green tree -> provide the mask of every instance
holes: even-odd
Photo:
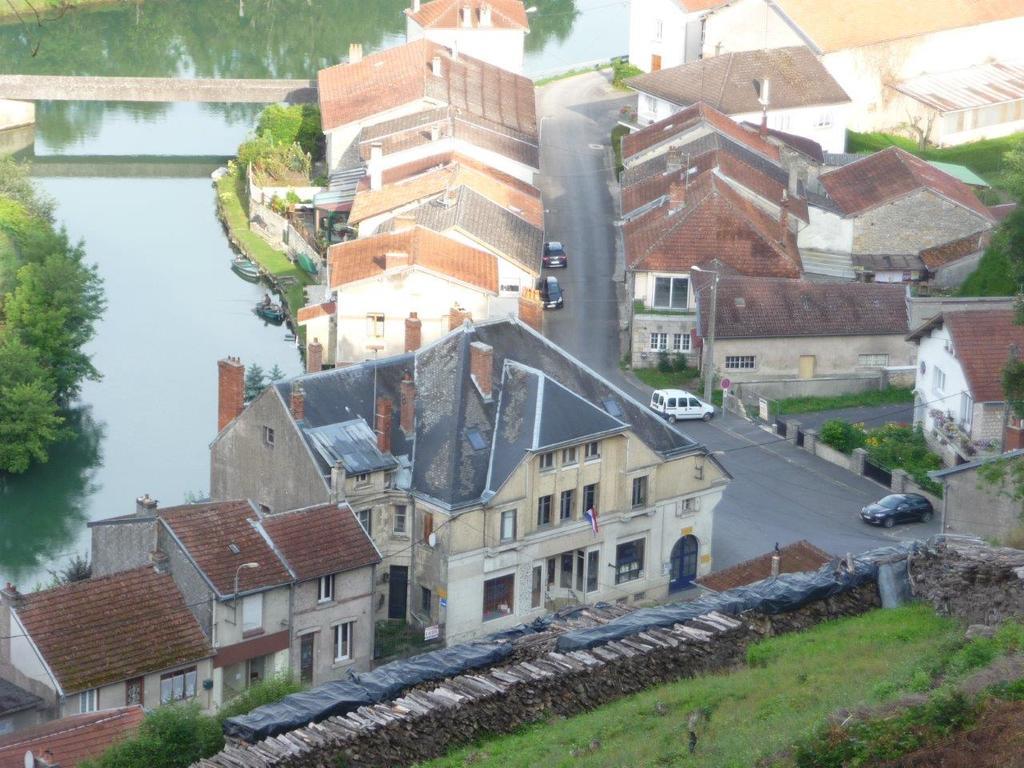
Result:
[[[276,363],[268,373],[269,384],[272,384],[280,381],[285,378],[285,373]]]
[[[80,763],[80,768],[184,768],[219,751],[223,747],[224,741],[218,720],[202,713],[197,703],[163,706],[147,714],[136,735],[112,747],[99,758]]]
[[[253,362],[248,368],[246,372],[244,386],[244,398],[246,402],[250,402],[260,395],[265,390],[268,385],[266,375],[262,367]]]
[[[51,376],[39,362],[37,353],[8,332],[2,332],[0,336],[0,472],[20,473],[26,471],[33,461],[45,462],[48,457],[47,448],[64,435],[64,421],[55,402]]]

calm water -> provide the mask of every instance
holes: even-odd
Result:
[[[75,177],[55,177],[42,160],[36,165],[42,186],[58,201],[58,216],[74,238],[82,238],[105,279],[109,308],[90,351],[104,380],[86,385],[74,414],[79,438],[53,449],[50,461],[19,477],[0,477],[0,581],[13,580],[27,588],[49,580],[48,572],[72,554],[88,552],[87,521],[131,511],[136,496],[148,492],[168,506],[209,489],[208,446],[216,427],[216,359],[230,354],[293,374],[299,372],[299,357],[281,329],[263,325],[250,311],[262,290],[237,278],[227,269],[231,253],[215,215],[211,182],[195,170],[192,178],[162,177],[160,168],[136,169],[121,177],[117,156],[229,156],[250,129],[259,107],[245,105],[39,103],[34,145],[21,153],[51,160],[62,157],[79,159]],[[260,77],[308,77],[346,54],[350,42],[361,42],[367,51],[403,42],[405,0],[157,0],[147,3],[125,2],[99,12],[75,13],[37,27],[0,26],[0,71],[34,74]],[[539,75],[626,52],[629,3],[619,0],[532,0],[531,33],[527,38],[527,72]]]

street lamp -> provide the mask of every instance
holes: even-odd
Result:
[[[704,364],[704,390],[703,394],[705,402],[712,403],[713,365],[713,351],[715,332],[717,291],[720,273],[712,270],[702,269],[697,265],[691,266],[691,271],[714,275],[712,286],[712,296],[709,316],[708,333],[705,345]]]
[[[239,589],[238,585],[240,572],[243,569],[251,569],[258,568],[260,564],[257,562],[247,562],[239,565],[236,569],[234,577],[233,608],[237,609],[237,597]]]

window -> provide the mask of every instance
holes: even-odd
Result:
[[[668,333],[661,333],[655,332],[650,334],[650,338],[649,351],[667,351],[667,345]]]
[[[262,614],[263,604],[263,594],[245,596],[242,601],[242,624],[243,634],[260,630],[263,628]]]
[[[393,530],[394,534],[407,534],[407,507],[404,505],[397,505],[394,507]]]
[[[681,506],[682,511],[686,512],[690,512],[698,510],[700,505],[700,499],[697,497],[682,499]]]
[[[552,469],[554,465],[554,453],[552,452],[541,453],[539,459],[539,466],[541,470],[545,470]]]
[[[658,101],[656,97],[644,93],[643,97],[645,110],[648,112],[657,113],[657,107]]]
[[[361,473],[356,475],[356,483],[361,485],[369,483],[370,479],[370,473]]]
[[[571,520],[574,516],[574,489],[561,491],[560,502],[560,520]]]
[[[428,618],[431,616],[432,608],[432,594],[430,589],[421,586],[421,605],[420,605],[422,613]]]
[[[98,710],[98,689],[90,689],[79,694],[79,713],[90,713]]]
[[[963,429],[969,433],[972,429],[974,404],[972,396],[966,392],[961,392],[960,419],[960,423]]]
[[[126,681],[126,689],[125,702],[126,706],[139,705],[143,705],[144,701],[144,677],[139,677]]]
[[[426,512],[423,515],[423,539],[425,542],[429,542],[429,538],[433,532],[433,517],[432,513]]]
[[[595,483],[584,486],[582,497],[582,508],[584,512],[596,508],[598,500],[598,484]]]
[[[586,593],[597,591],[598,587],[600,550],[593,550],[587,553]]]
[[[946,380],[944,372],[939,367],[933,367],[933,389],[937,392],[943,392],[945,388]]]
[[[484,581],[482,618],[484,622],[510,615],[514,612],[514,573],[504,576]]]
[[[352,658],[352,645],[354,634],[354,621],[340,624],[334,626],[333,631],[334,653],[334,662],[340,662]]]
[[[537,526],[540,527],[546,526],[551,524],[552,495],[546,495],[538,498]]]
[[[372,313],[367,315],[367,336],[374,338],[382,338],[384,335],[384,314]]]
[[[654,19],[654,40],[658,41],[662,40],[663,34],[663,21],[660,19]]]
[[[862,367],[886,367],[889,363],[889,354],[860,354],[858,357],[858,365]]]
[[[263,443],[266,447],[273,448],[275,443],[274,429],[268,426],[263,426],[262,431]]]
[[[334,597],[334,588],[335,578],[334,574],[323,576],[319,578],[318,585],[318,594],[317,596],[318,602],[325,602],[332,601]]]
[[[584,576],[585,554],[584,550],[576,550],[575,558],[576,560],[576,582],[575,587],[576,591],[582,593],[584,590]]]
[[[678,333],[673,335],[673,341],[672,348],[674,352],[688,352],[691,348],[691,338],[689,334],[680,334]]]
[[[164,704],[175,701],[182,701],[195,697],[197,689],[197,669],[193,667],[188,669],[165,674],[160,677],[160,703]]]
[[[817,115],[817,117],[814,123],[814,127],[819,128],[827,128],[832,126],[833,122],[832,113],[827,111],[823,111]]]
[[[647,502],[648,480],[647,476],[633,478],[632,491],[632,505],[634,508],[644,506]]]
[[[587,460],[600,458],[600,443],[596,441],[585,444],[585,457]]]
[[[658,308],[684,310],[688,307],[689,278],[671,277],[655,277],[655,285],[654,306]]]
[[[573,465],[577,463],[577,447],[573,446],[562,450],[561,462],[563,466]]]
[[[503,542],[514,541],[516,537],[516,510],[506,510],[501,513],[500,524],[500,540]]]
[[[639,579],[643,577],[644,557],[644,539],[640,539],[618,545],[616,549],[616,584]]]
[[[358,521],[368,536],[372,536],[372,509],[362,509],[357,512]]]
[[[742,356],[726,356],[725,361],[725,368],[728,370],[751,370],[755,368],[755,356],[751,355],[744,355]]]
[[[542,566],[535,566],[532,570],[531,601],[531,608],[537,608],[541,607],[542,595],[543,570]]]
[[[561,568],[559,585],[561,588],[572,589],[573,561],[573,552],[566,552],[561,555]]]

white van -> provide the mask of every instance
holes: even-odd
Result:
[[[714,406],[704,402],[691,393],[686,391],[674,389],[664,389],[653,392],[649,408],[666,417],[668,421],[673,423],[679,419],[701,419],[708,421],[714,416],[715,410]]]

